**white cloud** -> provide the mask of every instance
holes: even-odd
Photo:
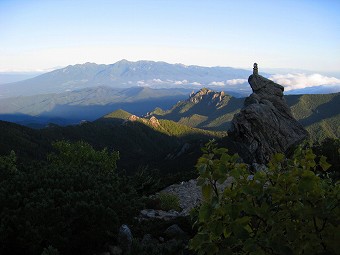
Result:
[[[212,81],[214,82],[209,83],[209,85],[218,86],[224,86],[225,85],[224,81],[218,81],[220,82],[216,81]]]
[[[156,83],[162,83],[164,82],[160,79],[153,79],[152,81]]]
[[[247,82],[247,79],[230,79],[232,80],[227,80],[226,84],[227,83],[229,85],[235,85],[242,84]]]
[[[187,80],[183,80],[181,81],[174,81],[176,82],[173,84],[177,85],[181,85],[186,84],[189,82]]]
[[[141,81],[137,81],[137,86],[142,87],[148,87],[151,86],[142,80]]]
[[[197,86],[201,86],[202,84],[198,82],[193,82],[190,84]]]
[[[295,89],[299,89],[307,87],[311,87],[323,85],[335,85],[339,84],[340,86],[340,79],[333,77],[324,76],[320,74],[316,74],[318,73],[308,75],[304,73],[300,73],[292,74],[288,73],[290,74],[276,74],[269,77],[269,79],[270,79],[279,84],[284,86],[286,91],[292,90]]]

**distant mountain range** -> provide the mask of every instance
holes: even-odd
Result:
[[[28,79],[33,78],[39,75],[43,74],[43,72],[37,72],[34,71],[30,72],[0,72],[0,84],[12,83]]]
[[[103,86],[109,87],[117,89],[134,87],[167,88],[181,88],[197,90],[204,87],[220,91],[221,90],[225,91],[229,94],[238,97],[246,97],[252,92],[247,82],[248,77],[251,73],[251,70],[227,67],[206,67],[193,65],[171,64],[165,62],[145,61],[130,62],[126,60],[122,60],[110,65],[90,63],[72,65],[39,75],[35,72],[32,79],[32,73],[0,73],[0,99],[5,98],[21,96],[30,96],[40,94],[61,93],[79,90],[86,88],[93,88]],[[333,93],[340,91],[340,84],[326,83],[340,79],[319,75],[317,81],[320,86],[308,86],[310,82],[315,83],[315,77],[311,80],[306,80],[306,88],[300,89],[291,89],[287,94]],[[279,71],[287,71],[286,75],[292,76],[289,74],[298,72],[300,70],[283,69],[264,69],[274,71],[267,73],[260,70],[261,75],[267,78]],[[21,78],[26,80],[3,84],[5,82],[15,81]],[[312,74],[312,72],[302,71],[303,73]],[[288,81],[294,85],[294,81]]]
[[[0,119],[37,127],[45,126],[49,122],[65,125],[78,123],[83,120],[92,121],[108,113],[121,108],[137,115],[143,115],[157,107],[167,110],[179,101],[187,99],[191,91],[199,91],[203,86],[215,91],[224,91],[225,98],[222,104],[227,104],[214,113],[205,114],[211,105],[202,112],[197,105],[191,111],[194,115],[182,116],[178,119],[181,123],[190,125],[194,123],[203,128],[225,128],[235,112],[242,106],[243,99],[238,99],[247,96],[252,92],[247,80],[251,71],[247,70],[228,67],[214,67],[188,66],[180,64],[171,64],[163,62],[145,61],[130,62],[125,59],[109,65],[90,63],[72,65],[46,73],[30,79],[12,83],[0,84]],[[285,94],[307,94],[314,93],[321,94],[339,91],[340,86],[325,85],[287,91]],[[167,117],[172,117],[175,113],[169,113]],[[271,74],[262,73],[263,77]]]
[[[286,95],[294,95],[313,94],[324,94],[335,93],[340,92],[340,85],[319,85],[321,86],[305,87],[307,88],[296,89],[285,92]]]
[[[85,88],[91,88],[101,86],[106,86],[116,88],[128,88],[136,86],[158,88],[175,88],[198,89],[205,85],[213,88],[217,88],[222,86],[224,90],[236,92],[243,96],[250,92],[250,87],[246,84],[246,80],[249,75],[249,70],[239,69],[228,67],[212,67],[190,66],[179,64],[171,64],[163,62],[145,61],[130,62],[126,60],[122,60],[109,65],[90,63],[72,65],[56,70],[38,76],[27,80],[6,84],[0,84],[0,98],[5,98],[19,96],[27,96],[41,94],[58,93],[77,90]]]

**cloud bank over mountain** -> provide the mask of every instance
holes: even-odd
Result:
[[[269,79],[273,80],[275,82],[284,86],[286,91],[305,88],[310,87],[314,87],[323,85],[339,87],[339,91],[340,89],[340,79],[333,77],[326,76],[316,73],[312,74],[298,73],[291,74],[293,73],[289,73],[287,74],[275,74],[270,76]]]
[[[242,84],[247,82],[247,79],[230,79],[232,80],[228,80],[226,83],[229,85],[235,85]]]

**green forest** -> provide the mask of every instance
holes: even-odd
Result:
[[[200,130],[165,120],[159,120],[159,126],[153,126],[142,120],[123,122],[117,115],[125,119],[127,113],[119,112],[100,120],[75,126],[61,127],[52,124],[46,129],[36,130],[6,122],[0,122],[1,134],[0,181],[1,185],[0,210],[1,219],[0,232],[0,254],[98,254],[108,246],[118,244],[118,228],[123,224],[128,224],[134,232],[134,240],[129,254],[338,254],[339,220],[339,194],[340,140],[331,138],[299,148],[290,159],[281,154],[276,155],[268,165],[268,172],[253,173],[234,156],[228,154],[226,149],[220,148],[226,133]],[[162,196],[159,202],[150,200],[148,196],[171,184],[198,177],[204,198],[202,205],[191,212],[191,217],[181,217],[168,222],[154,220],[140,224],[136,218],[143,208],[157,208],[157,202],[162,209],[178,208],[178,198]],[[146,246],[141,245],[141,239],[147,232],[157,236],[158,232],[174,223],[178,224],[189,233],[187,237],[172,244],[151,243]],[[235,181],[221,193],[216,185],[231,176]],[[181,155],[177,152],[186,143],[192,146]]]

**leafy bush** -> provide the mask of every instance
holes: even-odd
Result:
[[[0,156],[0,182],[3,180],[7,179],[16,174],[17,173],[17,169],[16,162],[17,158],[14,152],[12,150],[8,156]]]
[[[15,166],[15,155],[0,157],[0,162],[6,162],[0,166],[0,254],[41,254],[45,247],[53,246],[62,254],[91,254],[101,248],[104,243],[114,238],[121,223],[129,223],[139,210],[139,201],[133,188],[126,180],[116,174],[116,162],[119,157],[118,152],[96,151],[88,144],[83,142],[71,143],[62,141],[54,144],[55,152],[48,157],[48,161],[45,165],[39,164],[35,165]]]
[[[180,208],[179,200],[178,196],[169,193],[161,192],[158,196],[158,197],[160,201],[160,206],[162,210],[167,211],[171,210],[172,209],[178,211],[180,210]]]
[[[246,165],[239,163],[237,155],[227,155],[227,149],[218,149],[214,143],[210,141],[203,150],[204,154],[198,161],[197,168],[200,174],[198,183],[202,188],[204,200],[198,212],[195,224],[198,228],[198,232],[190,242],[190,247],[199,254],[338,254],[339,250],[340,222],[339,195],[340,197],[339,183],[335,183],[327,178],[321,178],[314,172],[317,167],[326,170],[329,166],[322,156],[318,161],[311,149],[298,148],[292,159],[287,159],[281,154],[276,154],[268,165],[267,170],[257,172],[253,175],[249,175]],[[224,183],[227,179],[231,182],[223,191],[219,189],[217,183]]]
[[[320,143],[318,143],[314,144],[313,149],[319,155],[323,155],[327,157],[327,161],[331,164],[331,166],[326,173],[323,173],[323,175],[328,175],[335,181],[336,181],[340,180],[340,139],[327,138]]]
[[[151,169],[147,166],[141,167],[143,166],[140,166],[135,173],[132,178],[132,182],[138,194],[143,195],[149,195],[155,193],[159,188],[160,184],[160,180],[161,180],[159,171],[155,169]]]

